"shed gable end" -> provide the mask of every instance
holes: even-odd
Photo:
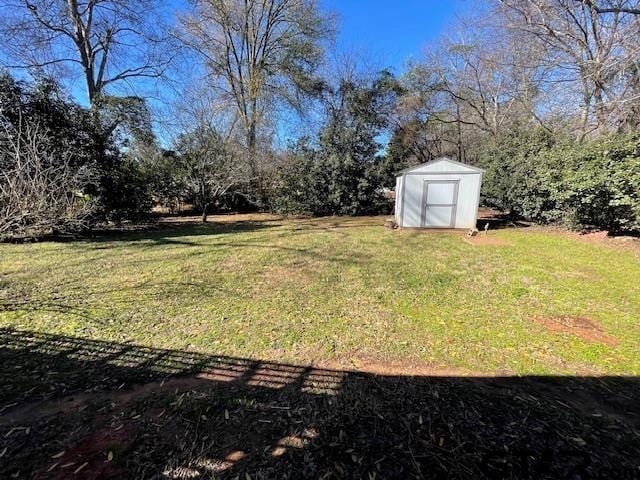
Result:
[[[398,175],[408,174],[433,173],[452,173],[456,174],[461,173],[480,173],[484,171],[482,169],[461,163],[453,160],[447,157],[442,157],[426,163],[406,169],[398,173]]]

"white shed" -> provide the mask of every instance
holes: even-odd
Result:
[[[401,228],[447,228],[470,229],[476,226],[480,192],[483,170],[450,159],[443,157],[399,172],[396,178],[396,187],[395,220]]]

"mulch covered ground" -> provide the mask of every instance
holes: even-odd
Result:
[[[381,375],[196,354],[3,329],[0,336],[0,477],[45,479],[150,478],[295,478],[640,478],[640,380],[632,377],[477,377],[418,375]]]

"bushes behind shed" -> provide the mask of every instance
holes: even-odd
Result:
[[[554,137],[545,131],[536,129],[525,132],[514,132],[489,142],[479,156],[479,164],[487,170],[483,185],[482,197],[483,203],[541,223],[560,223],[570,228],[583,230],[598,229],[623,232],[640,232],[640,134],[603,136],[593,141],[577,144],[570,139]]]

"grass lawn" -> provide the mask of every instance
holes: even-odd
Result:
[[[167,220],[157,229],[70,242],[0,245],[0,463],[0,478],[75,479],[298,479],[519,478],[636,478],[640,469],[640,353],[640,252],[635,243],[589,242],[567,233],[537,228],[495,230],[470,242],[462,234],[384,230],[381,218],[284,219],[265,215],[214,217],[209,225]]]
[[[392,231],[382,228],[383,218],[286,219],[264,215],[214,216],[207,225],[169,220],[155,231],[135,232],[80,241],[0,245],[0,327],[220,355],[287,362],[354,367],[446,368],[461,373],[616,375],[640,375],[640,250],[581,241],[570,235],[534,228],[494,230],[490,234],[498,245],[470,245],[461,234]]]

